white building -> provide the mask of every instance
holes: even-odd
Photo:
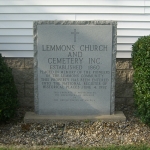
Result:
[[[3,56],[8,57],[33,57],[33,21],[36,20],[114,20],[118,22],[117,37],[117,58],[131,58],[131,53],[132,45],[140,36],[149,35],[150,33],[150,0],[54,0],[0,0],[0,52]]]

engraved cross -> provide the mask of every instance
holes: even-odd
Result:
[[[75,28],[73,33],[72,31],[71,34],[74,34],[74,42],[76,42],[76,35],[80,33],[78,31],[77,33]]]

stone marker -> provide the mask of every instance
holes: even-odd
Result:
[[[35,21],[34,24],[34,84],[35,100],[34,98],[35,106],[35,112],[40,115],[65,116],[84,116],[107,115],[114,114],[115,92],[116,53],[117,33],[117,23],[112,21]]]
[[[35,21],[34,24],[34,91],[35,95],[34,99],[35,105],[35,112],[27,112],[24,118],[24,122],[46,122],[80,120],[86,119],[112,121],[125,121],[126,119],[122,112],[114,112],[115,104],[115,90],[116,54],[117,32],[117,23],[112,21]]]

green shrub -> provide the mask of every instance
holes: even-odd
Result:
[[[16,109],[18,105],[17,96],[17,89],[16,89],[12,73],[12,71],[7,65],[4,61],[4,60],[1,54],[0,55],[0,120],[2,121],[10,119],[15,113]]]
[[[133,80],[134,84],[134,96],[135,104],[137,109],[137,113],[142,121],[150,125],[150,36],[145,36],[140,38],[133,44],[132,49],[132,62],[134,70]]]

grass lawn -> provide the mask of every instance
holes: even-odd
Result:
[[[94,147],[90,148],[80,147],[75,148],[63,147],[31,147],[29,148],[17,147],[11,146],[13,147],[0,147],[0,150],[37,150],[35,149],[40,150],[150,150],[150,146],[144,145],[138,145],[136,146],[130,145],[126,146],[117,146],[101,147]]]

